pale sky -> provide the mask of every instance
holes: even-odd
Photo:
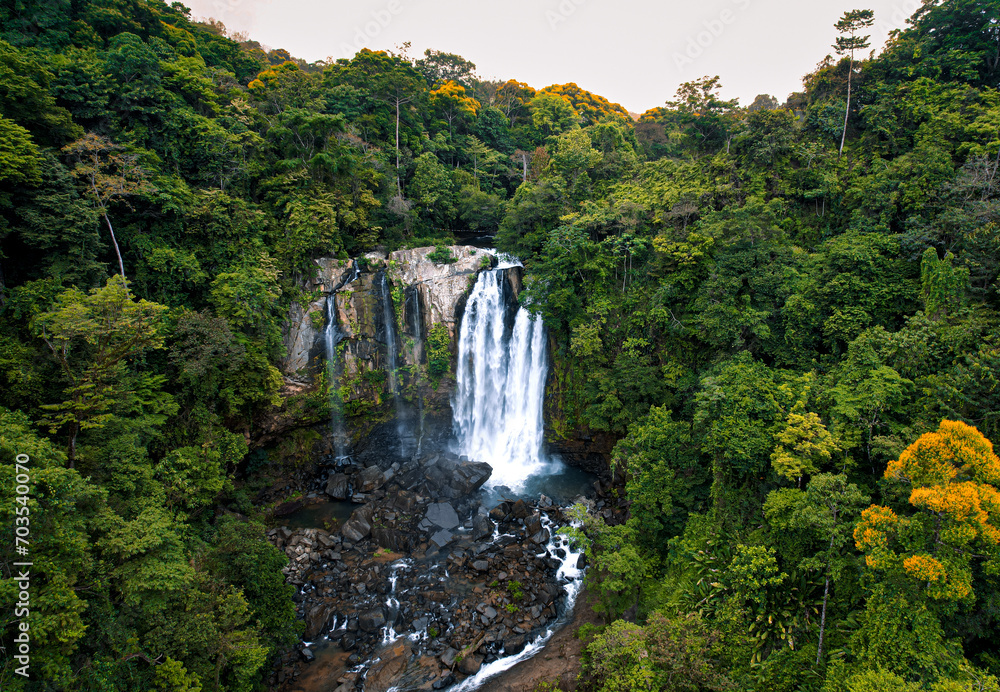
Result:
[[[360,48],[391,49],[409,40],[411,57],[420,57],[427,48],[458,54],[475,63],[480,78],[516,79],[537,88],[570,82],[639,113],[672,98],[679,84],[707,75],[720,75],[723,86],[722,95],[748,105],[758,93],[768,93],[783,101],[789,93],[801,90],[801,78],[832,50],[836,32],[833,26],[845,10],[874,9],[876,22],[870,31],[872,47],[880,47],[891,29],[905,27],[905,20],[920,5],[919,0],[701,0],[697,2],[622,0],[185,0],[195,18],[211,17],[222,20],[230,31],[244,31],[268,48],[286,48],[292,55],[309,60],[350,57]]]

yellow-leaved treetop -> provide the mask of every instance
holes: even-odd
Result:
[[[961,600],[972,598],[972,560],[983,560],[986,572],[1000,572],[1000,529],[997,522],[1000,517],[1000,461],[991,444],[977,429],[962,422],[943,420],[937,431],[924,434],[887,467],[885,478],[910,485],[909,503],[913,509],[913,514],[901,515],[886,507],[872,506],[863,512],[854,534],[858,549],[865,552],[868,567],[912,580],[933,599]]]

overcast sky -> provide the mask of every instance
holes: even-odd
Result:
[[[551,84],[573,82],[639,113],[670,100],[679,84],[706,75],[720,75],[725,98],[738,97],[747,106],[758,93],[768,93],[782,99],[801,88],[801,78],[829,53],[836,34],[833,26],[845,10],[868,8],[875,10],[876,23],[871,30],[873,48],[881,46],[890,29],[905,27],[905,20],[919,5],[918,0],[715,0],[650,2],[643,0],[259,0],[185,0],[195,18],[211,17],[222,20],[230,31],[246,31],[254,39],[271,48],[283,48],[308,61],[352,56],[360,48],[391,49],[409,40],[411,57],[420,57],[427,48],[456,53],[475,63],[480,78],[516,78],[538,89]]]

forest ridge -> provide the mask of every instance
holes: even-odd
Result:
[[[636,121],[621,107],[572,83],[543,87],[477,78],[473,62],[447,52],[361,51],[353,58],[309,65],[159,0],[59,0],[0,4],[0,524],[15,526],[15,455],[28,454],[32,465],[32,679],[20,677],[10,656],[0,662],[2,690],[243,691],[263,689],[273,663],[303,632],[283,573],[286,557],[264,539],[265,510],[254,499],[288,458],[260,441],[260,420],[282,403],[283,328],[291,305],[313,300],[314,259],[455,242],[455,232],[488,233],[525,264],[524,303],[544,317],[551,345],[546,417],[549,439],[608,438],[609,476],[626,520],[615,524],[578,511],[589,560],[588,593],[606,624],[589,632],[582,684],[592,690],[744,690],[841,692],[999,690],[1000,463],[988,439],[1000,438],[1000,4],[987,0],[927,0],[877,57],[867,52],[871,12],[847,8],[802,87],[784,103],[764,94],[747,107],[721,98],[718,76],[687,83]],[[6,643],[17,627],[13,545],[0,554],[0,626]],[[320,413],[330,403],[322,391],[308,405]]]

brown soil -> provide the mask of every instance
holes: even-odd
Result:
[[[477,692],[532,692],[541,682],[556,686],[564,692],[577,691],[578,679],[581,668],[581,654],[584,643],[575,635],[580,627],[587,623],[598,625],[603,621],[590,607],[588,597],[585,591],[578,598],[574,608],[573,619],[555,634],[538,654],[483,684]]]

